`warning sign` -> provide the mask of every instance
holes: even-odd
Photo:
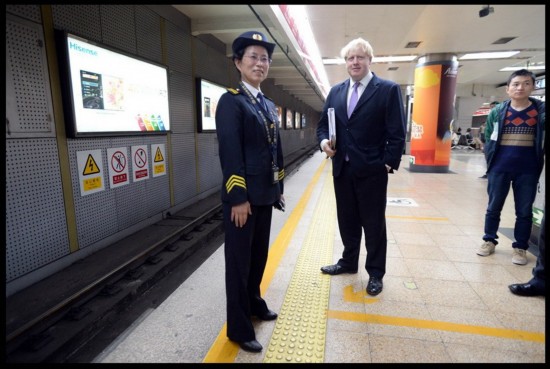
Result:
[[[165,151],[165,144],[151,144],[151,155],[154,159],[153,164],[152,176],[155,177],[161,176],[166,174]]]
[[[124,185],[129,184],[128,165],[127,147],[121,147],[119,148],[111,148],[107,149],[107,154],[109,165],[109,174],[110,188],[115,188]]]
[[[81,195],[82,196],[105,190],[103,178],[102,157],[101,150],[93,150],[91,151],[80,151],[76,152],[77,156],[77,163],[79,175],[79,180]]]
[[[164,158],[162,153],[159,146],[158,148],[157,146],[154,160],[156,162],[160,162],[164,161]]]
[[[147,145],[141,145],[139,146],[131,146],[131,152],[133,168],[133,181],[135,182],[147,179],[149,178],[148,163]]]
[[[84,176],[94,174],[100,173],[100,170],[92,155],[90,153],[87,158],[86,162],[83,173],[82,173]]]

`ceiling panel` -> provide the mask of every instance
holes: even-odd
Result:
[[[375,56],[446,53],[450,53],[459,56],[467,52],[521,50],[519,54],[510,59],[500,60],[459,61],[457,84],[481,84],[497,86],[506,82],[510,72],[498,72],[499,69],[507,66],[531,64],[545,61],[545,5],[539,4],[513,5],[491,5],[495,11],[485,17],[480,17],[479,12],[485,5],[306,5],[307,14],[322,58],[337,58],[342,47],[354,38],[361,37],[369,41],[373,47]],[[231,42],[245,31],[255,29],[262,31],[280,46],[275,49],[269,76],[275,83],[318,111],[322,110],[323,96],[307,71],[304,60],[294,47],[268,5],[172,5],[191,19],[192,33],[196,36],[207,34],[215,37],[226,44],[226,54],[231,56]],[[371,69],[380,77],[392,80],[402,85],[413,85],[417,60],[411,62],[389,63],[373,63]],[[344,65],[324,66],[331,86],[349,77]],[[492,44],[502,37],[514,37],[508,44]],[[406,48],[407,43],[421,41],[416,49]]]

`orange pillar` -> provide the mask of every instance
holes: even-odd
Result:
[[[430,54],[420,58],[415,70],[414,99],[411,128],[411,137],[409,167],[411,172],[445,173],[449,171],[451,144],[452,123],[453,119],[458,62],[456,56],[452,54]]]

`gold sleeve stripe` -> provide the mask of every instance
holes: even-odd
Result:
[[[283,179],[285,176],[284,169],[283,169],[278,172],[278,176],[279,180]]]
[[[233,187],[238,186],[236,187],[241,187],[246,190],[246,183],[244,178],[240,176],[234,175],[232,175],[228,180],[226,183],[226,189],[227,193],[230,193],[233,188]]]

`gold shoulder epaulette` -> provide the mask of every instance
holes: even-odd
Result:
[[[240,93],[240,91],[232,88],[227,88],[227,92],[228,91],[233,94],[236,95]]]

